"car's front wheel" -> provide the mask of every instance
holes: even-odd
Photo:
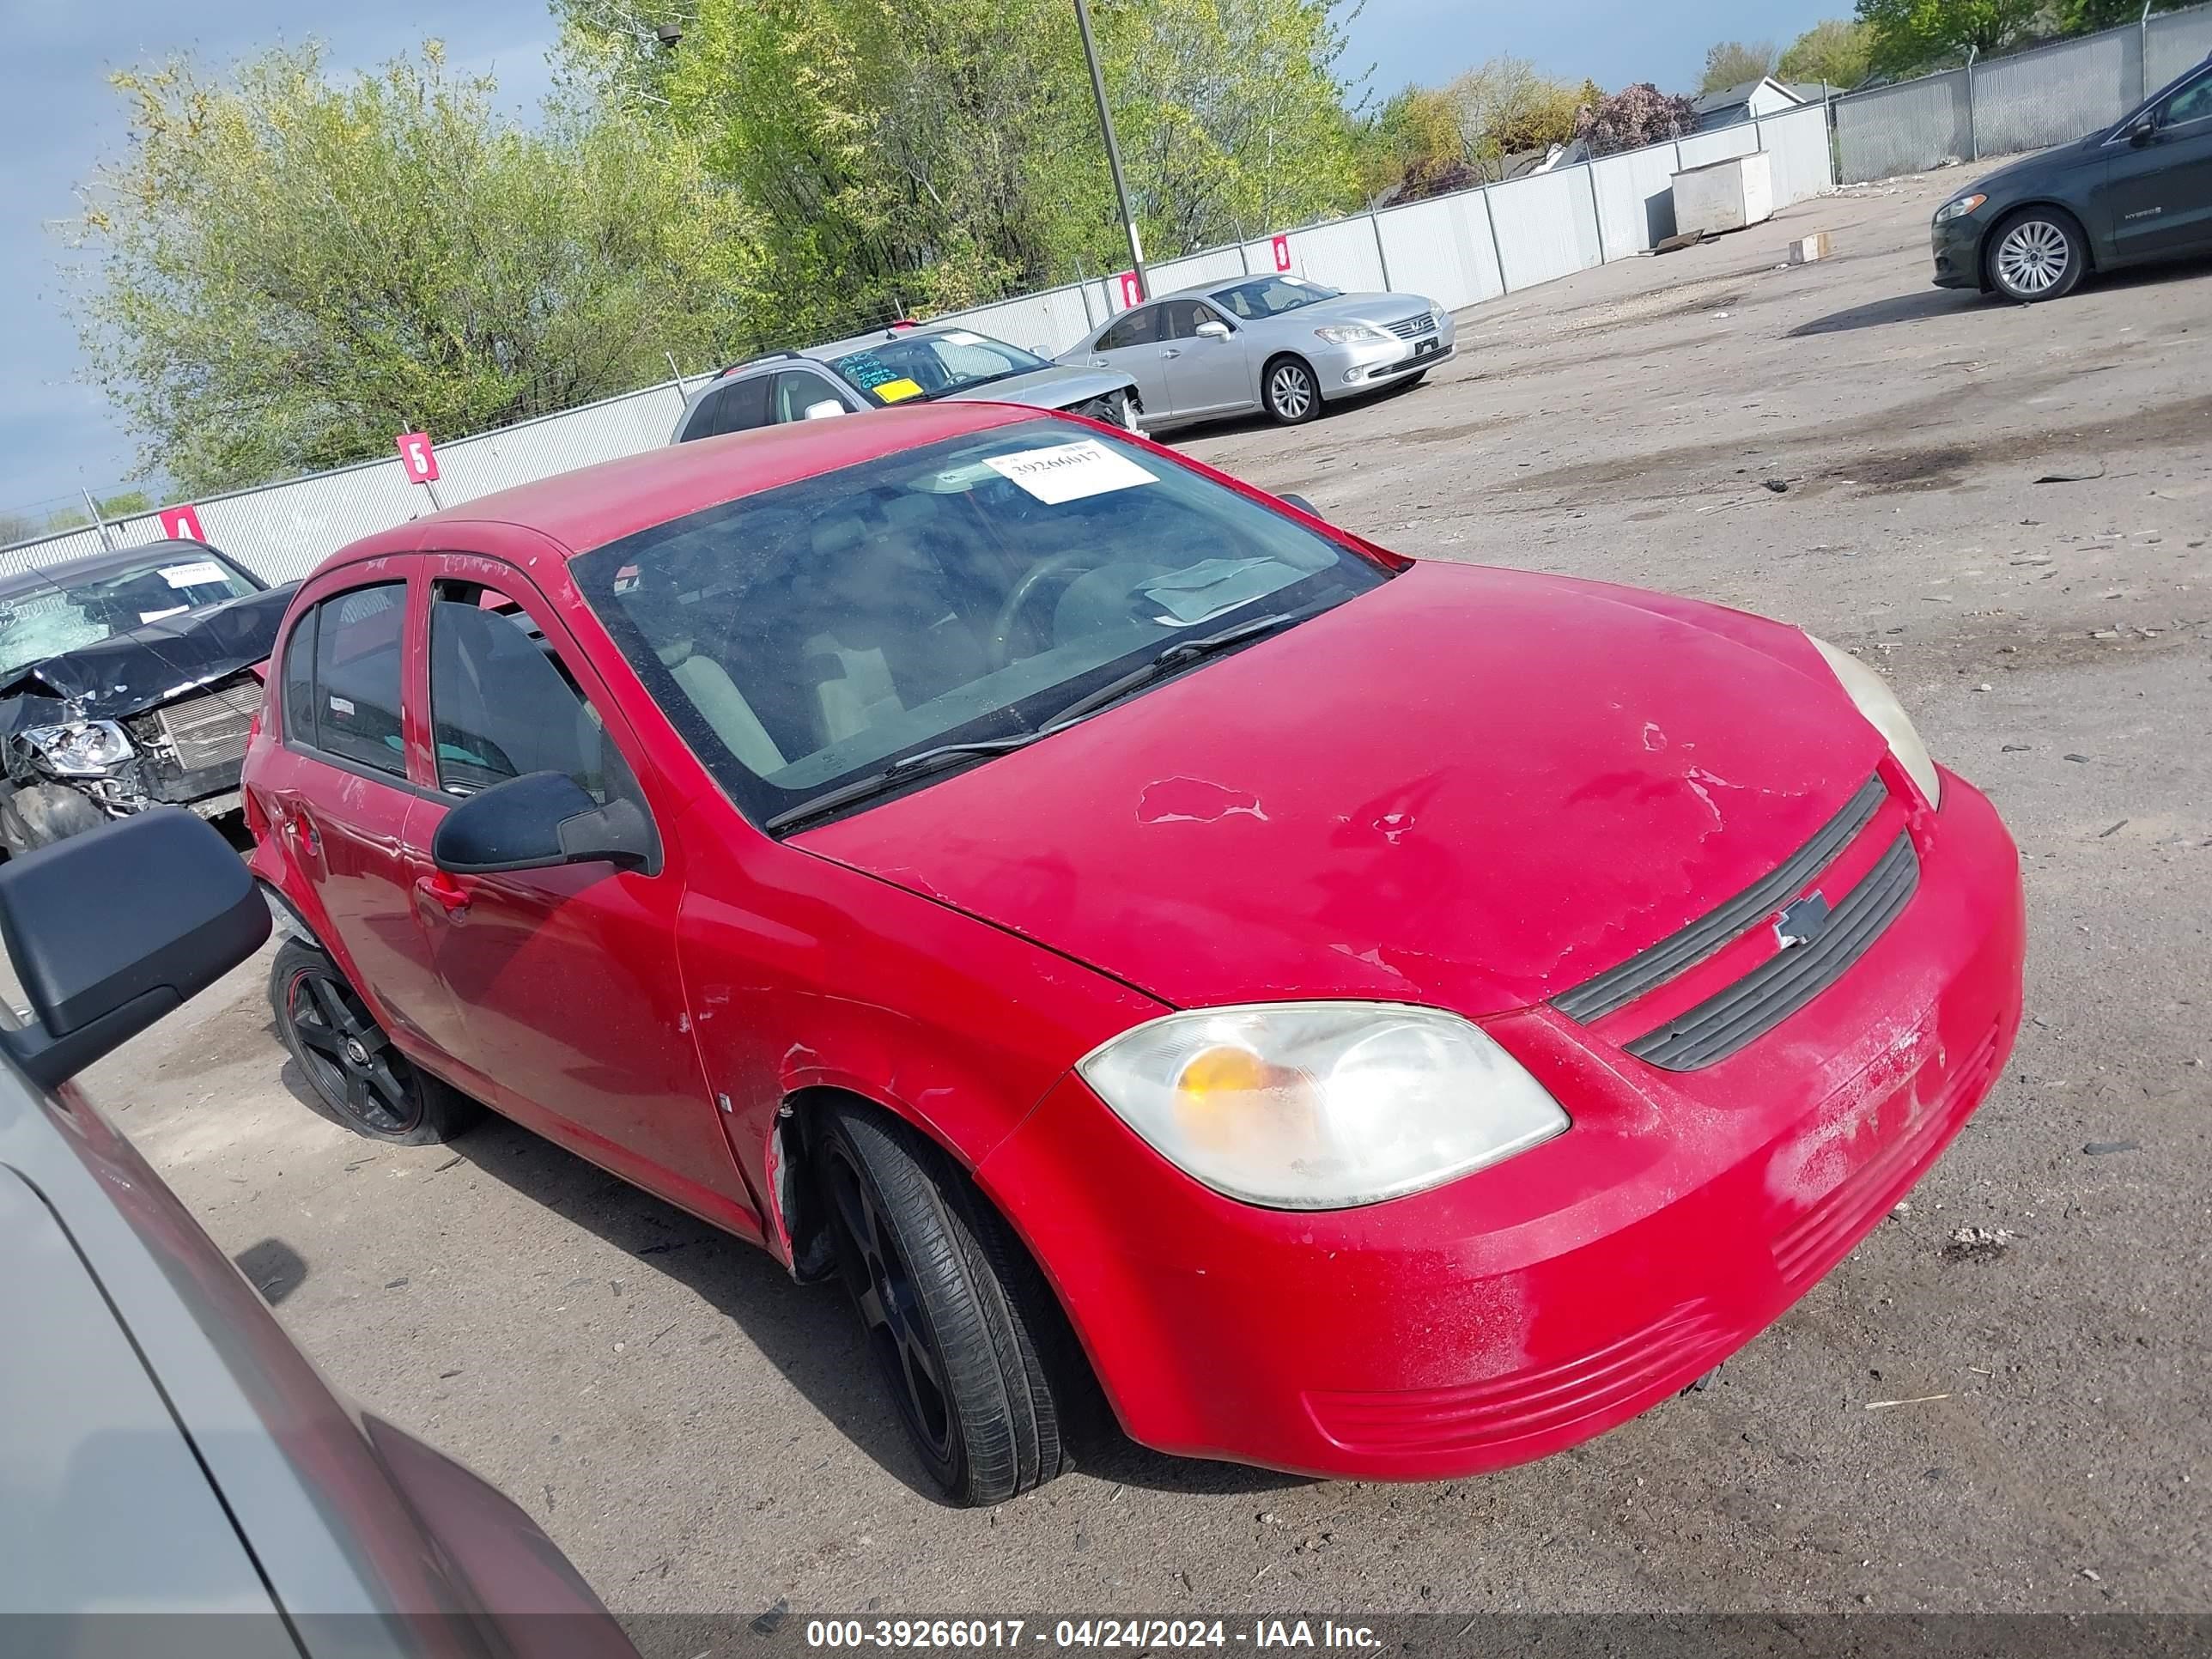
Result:
[[[1267,414],[1280,424],[1297,424],[1310,420],[1319,412],[1321,399],[1312,368],[1300,358],[1285,356],[1271,361],[1264,373],[1263,394]]]
[[[2005,219],[1990,234],[1987,258],[1989,282],[1997,292],[2019,303],[2033,303],[2060,298],[2073,291],[2087,271],[2087,254],[2085,237],[2071,216],[2052,208],[2027,208]]]
[[[978,1507],[998,1504],[1050,1480],[1068,1466],[1062,1395],[1070,1380],[1070,1337],[1041,1274],[1004,1222],[941,1150],[905,1123],[854,1103],[826,1107],[816,1146],[815,1162],[842,1279],[860,1315],[868,1344],[914,1447],[933,1480],[953,1503]]]
[[[453,1139],[481,1120],[483,1108],[444,1083],[422,1073],[397,1050],[335,961],[321,950],[295,939],[287,941],[276,955],[270,976],[270,1000],[280,1035],[326,1115],[366,1138],[404,1145],[432,1145]]]

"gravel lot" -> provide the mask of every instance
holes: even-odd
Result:
[[[1993,793],[2024,848],[2031,904],[2030,1024],[1995,1097],[1898,1216],[1701,1392],[1557,1460],[1473,1482],[1413,1487],[1309,1483],[1106,1447],[1085,1471],[994,1513],[953,1512],[923,1495],[836,1293],[793,1288],[768,1260],[515,1129],[496,1123],[451,1148],[392,1149],[349,1138],[305,1109],[270,1028],[260,962],[96,1070],[86,1085],[156,1163],[337,1384],[471,1463],[526,1505],[618,1611],[957,1613],[1680,1609],[2204,1610],[2212,1579],[2212,1312],[2208,1312],[2212,734],[2212,269],[2201,265],[2098,284],[2057,307],[2016,310],[1928,288],[1927,219],[1957,172],[1800,205],[1769,225],[1674,256],[1618,264],[1467,314],[1457,360],[1421,387],[1288,433],[1251,426],[1192,434],[1186,448],[1409,552],[1642,583],[1779,616],[1861,651],[1893,676],[1934,750]],[[1836,237],[1831,262],[1778,269],[1789,240],[1825,228]],[[2007,1249],[1959,1260],[1945,1242],[1962,1224],[2011,1231]]]

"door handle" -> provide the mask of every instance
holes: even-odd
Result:
[[[1177,357],[1182,355],[1179,349],[1172,348],[1163,348],[1162,357],[1170,359]]]
[[[449,917],[459,918],[465,914],[471,902],[471,895],[446,872],[440,870],[416,878],[414,883],[415,891],[439,905]]]
[[[287,838],[296,840],[302,843],[306,851],[312,854],[320,854],[319,835],[312,821],[303,813],[295,811],[280,817],[281,829]]]
[[[1110,366],[1103,357],[1093,357],[1090,362],[1090,366],[1094,368],[1103,368]]]

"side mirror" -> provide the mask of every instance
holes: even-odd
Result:
[[[1195,326],[1194,333],[1199,337],[1218,340],[1229,339],[1231,331],[1226,324],[1216,319],[1208,319],[1200,322]]]
[[[2154,114],[2146,114],[2130,129],[2130,138],[2131,145],[2136,148],[2147,146],[2155,141],[2158,132],[2158,125]]]
[[[179,808],[158,809],[64,840],[0,866],[0,932],[33,1012],[33,1025],[0,1032],[0,1046],[40,1086],[52,1089],[143,1031],[252,955],[270,933],[271,915],[242,859],[211,826]]]
[[[635,802],[618,799],[601,807],[573,777],[547,770],[510,779],[473,795],[449,811],[432,838],[432,860],[441,870],[463,876],[553,867],[574,863],[607,862],[625,868],[649,864],[655,850],[651,821]]]
[[[1278,495],[1278,500],[1317,519],[1322,516],[1313,503],[1303,495],[1287,493]]]
[[[807,405],[803,411],[803,418],[808,421],[840,416],[848,412],[843,404],[834,400],[826,399]]]

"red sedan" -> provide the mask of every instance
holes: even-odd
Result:
[[[1678,1391],[1772,1321],[1878,1223],[1984,1097],[2016,1032],[2024,939],[2017,854],[1988,801],[1931,762],[1895,698],[1858,662],[1781,623],[1657,594],[1506,570],[1409,561],[1129,434],[1034,410],[963,404],[789,426],[662,450],[487,498],[352,545],[323,565],[293,601],[245,773],[255,860],[291,929],[271,987],[281,1030],[331,1114],[372,1137],[417,1143],[457,1133],[483,1103],[779,1257],[798,1279],[843,1278],[921,1460],[957,1500],[996,1503],[1064,1467],[1064,1424],[1096,1382],[1130,1436],[1157,1449],[1334,1476],[1442,1478],[1520,1462],[1577,1443]]]

